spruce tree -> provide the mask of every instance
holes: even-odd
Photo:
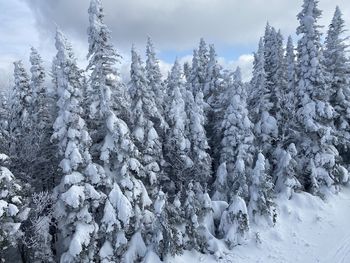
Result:
[[[302,173],[300,180],[305,188],[315,194],[320,192],[322,186],[331,187],[338,172],[338,152],[334,145],[335,141],[334,130],[334,122],[335,112],[332,106],[329,102],[331,93],[330,87],[327,83],[327,76],[323,61],[322,47],[320,41],[321,35],[317,21],[321,14],[317,6],[318,0],[304,0],[302,10],[298,15],[298,19],[300,23],[297,32],[301,37],[298,43],[298,80],[297,93],[299,104],[297,113],[301,131],[298,138],[302,138],[301,147],[298,151],[302,157],[301,170],[307,171],[307,166],[312,170]],[[311,178],[316,176],[317,186],[315,187]]]
[[[62,159],[59,165],[64,175],[59,186],[57,187],[58,197],[56,208],[56,216],[58,223],[58,227],[61,232],[64,252],[61,256],[61,262],[93,262],[98,252],[95,243],[97,236],[98,227],[95,218],[95,212],[102,197],[100,193],[96,191],[95,186],[100,182],[103,172],[98,170],[96,166],[92,163],[89,151],[91,140],[84,121],[80,116],[82,112],[80,104],[82,87],[81,74],[77,66],[76,61],[70,44],[61,32],[57,30],[56,37],[56,43],[57,53],[56,57],[57,89],[58,98],[57,105],[59,109],[57,117],[54,124],[54,132],[52,139],[58,143],[59,153]]]
[[[87,122],[93,141],[92,153],[94,160],[98,160],[100,150],[103,139],[106,133],[106,120],[110,111],[113,110],[118,117],[126,121],[128,120],[128,100],[125,87],[120,81],[120,75],[116,68],[116,64],[120,62],[121,57],[115,50],[112,44],[111,34],[108,28],[104,22],[104,13],[101,0],[91,0],[89,10],[89,25],[88,32],[89,50],[88,55],[89,63],[87,69],[91,71],[89,82],[89,86],[86,91],[86,97],[88,101],[89,111]]]
[[[333,18],[328,30],[325,43],[324,60],[325,67],[329,78],[329,83],[331,92],[330,97],[330,102],[336,111],[335,123],[337,142],[337,148],[344,159],[344,161],[348,161],[349,141],[350,137],[349,128],[350,122],[348,111],[350,104],[350,91],[349,87],[350,75],[350,63],[347,55],[348,45],[346,42],[348,38],[343,36],[345,29],[345,22],[339,7],[337,7],[334,14]]]

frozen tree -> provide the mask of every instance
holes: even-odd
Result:
[[[247,240],[248,236],[249,226],[248,213],[245,201],[239,196],[235,196],[232,200],[231,204],[227,209],[222,215],[219,227],[219,231],[221,235],[224,239],[229,248],[232,249],[234,246],[241,245]]]
[[[241,81],[240,72],[239,69],[235,75],[234,85],[232,92],[233,97],[232,97],[225,113],[223,123],[222,121],[223,138],[221,144],[221,150],[220,163],[225,165],[219,168],[215,184],[217,186],[215,198],[217,200],[223,200],[230,201],[233,196],[237,195],[247,200],[248,196],[248,185],[247,178],[253,167],[253,159],[255,154],[254,149],[254,144],[253,125],[249,118],[245,99],[242,94],[243,85]],[[223,176],[223,174],[228,174],[229,176]]]
[[[156,123],[161,127],[165,125],[163,117],[165,103],[165,91],[164,87],[162,83],[162,76],[160,71],[159,60],[157,59],[153,43],[149,36],[147,40],[146,53],[147,58],[145,67],[146,73],[147,83],[150,89],[155,96],[154,100],[157,107],[159,116],[158,116],[160,124]]]
[[[193,55],[191,71],[189,79],[189,89],[195,94],[200,91],[203,92],[205,88],[206,84],[207,71],[208,61],[208,50],[207,45],[203,38],[200,39],[199,47],[193,51]]]
[[[171,92],[171,102],[169,110],[167,114],[167,121],[169,125],[169,129],[166,135],[166,140],[164,148],[165,149],[164,156],[166,157],[166,161],[169,163],[167,173],[170,185],[166,187],[174,194],[177,191],[181,190],[183,185],[187,182],[187,179],[193,166],[193,162],[190,157],[191,149],[191,145],[188,132],[188,117],[185,110],[186,105],[180,90],[181,86],[175,86]]]
[[[257,143],[258,147],[265,153],[270,157],[273,146],[278,134],[277,120],[271,113],[274,106],[271,96],[272,96],[271,91],[268,87],[267,82],[265,69],[265,65],[264,48],[263,41],[264,40],[260,39],[258,51],[254,55],[253,73],[253,77],[251,81],[251,89],[250,108],[251,118],[255,126],[255,131]]]
[[[295,52],[291,36],[289,36],[287,41],[286,52],[284,59],[284,74],[285,84],[281,93],[281,105],[284,105],[280,109],[280,125],[279,126],[281,130],[280,139],[281,143],[284,143],[284,141],[289,140],[294,136],[293,132],[295,128],[295,123],[296,99],[296,91],[295,93],[296,85],[296,67]]]
[[[50,263],[55,262],[54,257],[54,253],[52,247],[51,247],[53,240],[52,236],[53,218],[54,196],[48,192],[41,192],[37,193],[34,193],[30,199],[30,212],[28,216],[28,220],[25,222],[25,226],[23,227],[25,235],[24,243],[28,250],[27,258],[31,260],[31,262],[39,263],[44,261]]]
[[[9,123],[10,149],[10,155],[14,158],[20,161],[22,165],[18,165],[16,169],[20,169],[25,170],[29,162],[28,159],[29,157],[26,151],[30,151],[30,142],[27,141],[27,135],[30,134],[30,108],[32,97],[32,93],[30,88],[29,77],[21,61],[18,61],[13,64],[15,65],[14,72],[14,77],[15,85],[12,92],[11,97],[9,104]]]
[[[282,34],[273,27],[272,28],[268,23],[265,30],[264,43],[264,68],[266,76],[266,87],[270,94],[269,97],[269,101],[272,105],[268,112],[277,120],[281,119],[279,115],[281,106],[281,100],[285,84],[284,83],[283,72],[284,74],[283,62],[284,56],[283,39]]]
[[[23,218],[24,204],[25,201],[22,196],[24,191],[23,186],[14,176],[9,169],[4,166],[8,162],[9,158],[4,154],[1,153],[0,156],[0,248],[1,246],[0,254],[0,258],[1,262],[10,262],[14,259],[12,255],[10,260],[10,254],[7,253],[18,244],[23,234],[20,228],[21,226],[21,222],[27,218]]]
[[[94,185],[97,185],[103,177],[103,171],[99,170],[97,166],[92,163],[89,151],[91,140],[84,121],[80,116],[82,113],[82,109],[80,105],[82,85],[80,71],[77,66],[76,61],[69,42],[61,32],[57,30],[56,37],[56,43],[57,53],[55,61],[57,73],[58,115],[54,123],[54,132],[52,139],[58,142],[59,152],[62,159],[59,165],[64,175],[59,186],[55,189],[58,194],[58,200],[55,209],[55,216],[58,222],[58,227],[61,232],[64,252],[61,256],[61,262],[92,262],[96,256],[97,252],[95,241],[97,234],[98,227],[94,217],[94,212],[98,207],[102,197],[100,193],[96,191]]]
[[[265,158],[263,154],[259,153],[253,170],[250,177],[249,198],[249,206],[248,204],[249,215],[253,222],[258,223],[259,221],[258,217],[264,217],[270,222],[275,222],[276,215],[273,206],[274,206],[273,199],[273,185],[270,177],[266,173]]]
[[[338,6],[334,14],[332,21],[329,27],[325,43],[325,48],[324,55],[325,59],[324,63],[328,74],[331,93],[330,96],[330,104],[334,107],[336,114],[335,123],[335,127],[337,130],[337,147],[343,157],[346,158],[349,147],[349,143],[350,135],[349,131],[350,119],[350,113],[349,109],[350,103],[350,91],[349,87],[350,75],[350,66],[348,56],[347,57],[348,46],[347,42],[348,38],[343,36],[345,24],[342,14]]]
[[[138,242],[142,236],[147,217],[145,216],[148,212],[147,208],[151,206],[151,201],[149,197],[143,181],[146,176],[144,166],[139,162],[140,154],[132,140],[130,132],[126,123],[110,112],[107,121],[107,133],[102,146],[100,159],[104,162],[104,168],[108,176],[105,191],[109,193],[105,203],[104,213],[100,230],[100,238],[103,245],[100,251],[100,257],[106,262],[132,262],[146,253],[136,254]]]
[[[212,158],[213,170],[216,170],[219,164],[220,152],[220,145],[222,138],[222,132],[221,125],[224,114],[224,111],[227,107],[228,96],[227,91],[228,86],[231,84],[229,80],[224,78],[224,74],[222,72],[222,68],[217,61],[217,57],[215,49],[213,45],[210,45],[209,50],[209,58],[207,70],[207,76],[205,89],[204,94],[207,95],[203,98],[208,104],[209,108],[206,115],[207,121],[205,126],[207,133],[208,141],[210,148],[209,152]]]
[[[187,99],[188,103],[187,110],[187,114],[189,118],[189,138],[191,145],[191,151],[190,156],[193,162],[191,177],[197,182],[199,182],[204,186],[211,182],[211,158],[208,152],[209,148],[206,132],[204,127],[205,123],[203,92],[198,92],[194,99],[191,92],[187,90]]]
[[[297,151],[295,146],[292,142],[286,150],[282,148],[277,148],[275,152],[276,165],[275,176],[275,188],[276,192],[286,194],[288,198],[292,198],[291,197],[294,191],[301,188],[301,185],[297,178],[298,168],[297,159],[296,161]]]
[[[131,78],[130,85],[130,91],[132,102],[131,107],[131,112],[133,123],[133,137],[136,145],[141,155],[140,157],[144,166],[147,179],[145,181],[151,194],[155,195],[157,191],[157,187],[158,182],[162,176],[164,159],[163,160],[162,144],[161,140],[155,128],[153,121],[158,114],[158,109],[156,106],[155,94],[153,92],[146,79],[144,70],[140,57],[133,48],[132,50],[132,60],[130,78]]]
[[[312,163],[311,168],[311,174],[313,174],[318,182],[317,187],[313,187],[305,171],[302,175],[301,182],[306,188],[314,193],[319,193],[321,186],[331,187],[338,172],[338,158],[339,154],[335,147],[334,126],[333,122],[335,115],[334,109],[329,102],[331,91],[326,79],[327,75],[324,66],[320,40],[321,35],[317,21],[322,12],[317,8],[318,0],[304,0],[302,10],[298,15],[300,25],[296,31],[301,37],[298,43],[298,80],[297,93],[299,104],[297,114],[301,129],[301,134],[298,136],[303,139],[299,153],[302,157],[301,167],[305,168]]]
[[[89,86],[86,91],[86,96],[89,107],[89,117],[87,121],[93,141],[92,154],[94,159],[98,160],[99,150],[106,132],[106,120],[110,110],[114,110],[116,115],[124,120],[128,119],[128,101],[125,86],[121,83],[119,73],[116,68],[116,63],[119,63],[120,56],[115,50],[112,44],[111,34],[108,28],[104,22],[104,14],[101,0],[91,0],[89,10],[89,26],[88,30],[89,50],[88,56],[89,62],[87,69],[91,71],[91,75],[89,81]]]
[[[0,95],[0,152],[8,152],[9,135],[8,130],[8,117],[9,113],[8,104],[8,98],[5,94],[5,91],[0,90]]]
[[[29,168],[30,176],[37,181],[32,185],[41,190],[51,190],[55,185],[55,180],[54,175],[57,169],[56,167],[58,163],[56,156],[56,148],[50,141],[53,131],[52,127],[53,123],[52,112],[53,114],[53,100],[45,83],[45,74],[43,62],[38,52],[35,48],[32,48],[30,56],[31,68],[30,67],[31,75],[31,79],[30,84],[33,95],[32,96],[30,115],[31,115],[31,132],[27,138],[31,144],[33,152],[31,156],[31,170]]]

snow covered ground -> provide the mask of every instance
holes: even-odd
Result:
[[[320,199],[305,193],[295,194],[291,200],[286,200],[282,197],[279,197],[276,202],[278,206],[278,221],[275,228],[251,226],[251,239],[247,244],[236,247],[231,251],[224,251],[225,256],[221,259],[216,260],[213,256],[207,256],[192,252],[187,252],[182,256],[166,260],[170,263],[194,263],[198,262],[207,263],[217,262],[228,263],[299,263],[350,263],[350,187],[346,187],[337,195],[329,197],[324,203]],[[261,243],[257,242],[255,236],[258,231]]]

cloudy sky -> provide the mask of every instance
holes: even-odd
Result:
[[[228,67],[241,66],[244,72],[244,77],[248,80],[252,59],[251,54],[256,48],[259,37],[263,34],[266,21],[277,28],[281,29],[286,38],[290,33],[296,40],[295,31],[297,24],[296,15],[299,11],[303,0],[151,0],[103,0],[106,15],[105,19],[111,30],[115,46],[125,59],[121,71],[127,74],[128,68],[128,60],[130,48],[133,42],[140,52],[144,52],[145,39],[149,34],[155,43],[164,71],[168,70],[175,57],[179,57],[184,61],[190,59],[190,55],[197,44],[200,37],[204,37],[208,43],[214,43],[220,58],[221,63]],[[26,63],[30,46],[38,47],[48,67],[55,52],[53,42],[54,33],[56,25],[62,29],[73,43],[74,49],[79,60],[83,65],[87,51],[87,38],[86,31],[88,24],[87,8],[88,10],[89,0],[0,0],[0,84],[6,83],[12,70],[12,62],[20,58]],[[350,29],[350,0],[320,0],[320,7],[323,11],[323,16],[319,24],[328,25],[332,17],[336,5],[340,6],[349,29]]]

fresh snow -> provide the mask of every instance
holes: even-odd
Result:
[[[235,262],[240,263],[303,263],[307,262],[322,263],[350,263],[350,187],[348,186],[343,188],[341,192],[333,196],[329,196],[324,202],[319,198],[306,193],[294,193],[291,200],[284,196],[278,196],[276,200],[278,217],[275,227],[264,227],[251,224],[249,241],[243,245],[234,247],[231,251],[221,246],[222,252],[222,257],[217,259],[212,255],[204,255],[197,252],[189,251],[185,251],[183,255],[172,258],[169,257],[165,262],[178,263],[191,262],[212,263],[216,262],[229,263]]]

